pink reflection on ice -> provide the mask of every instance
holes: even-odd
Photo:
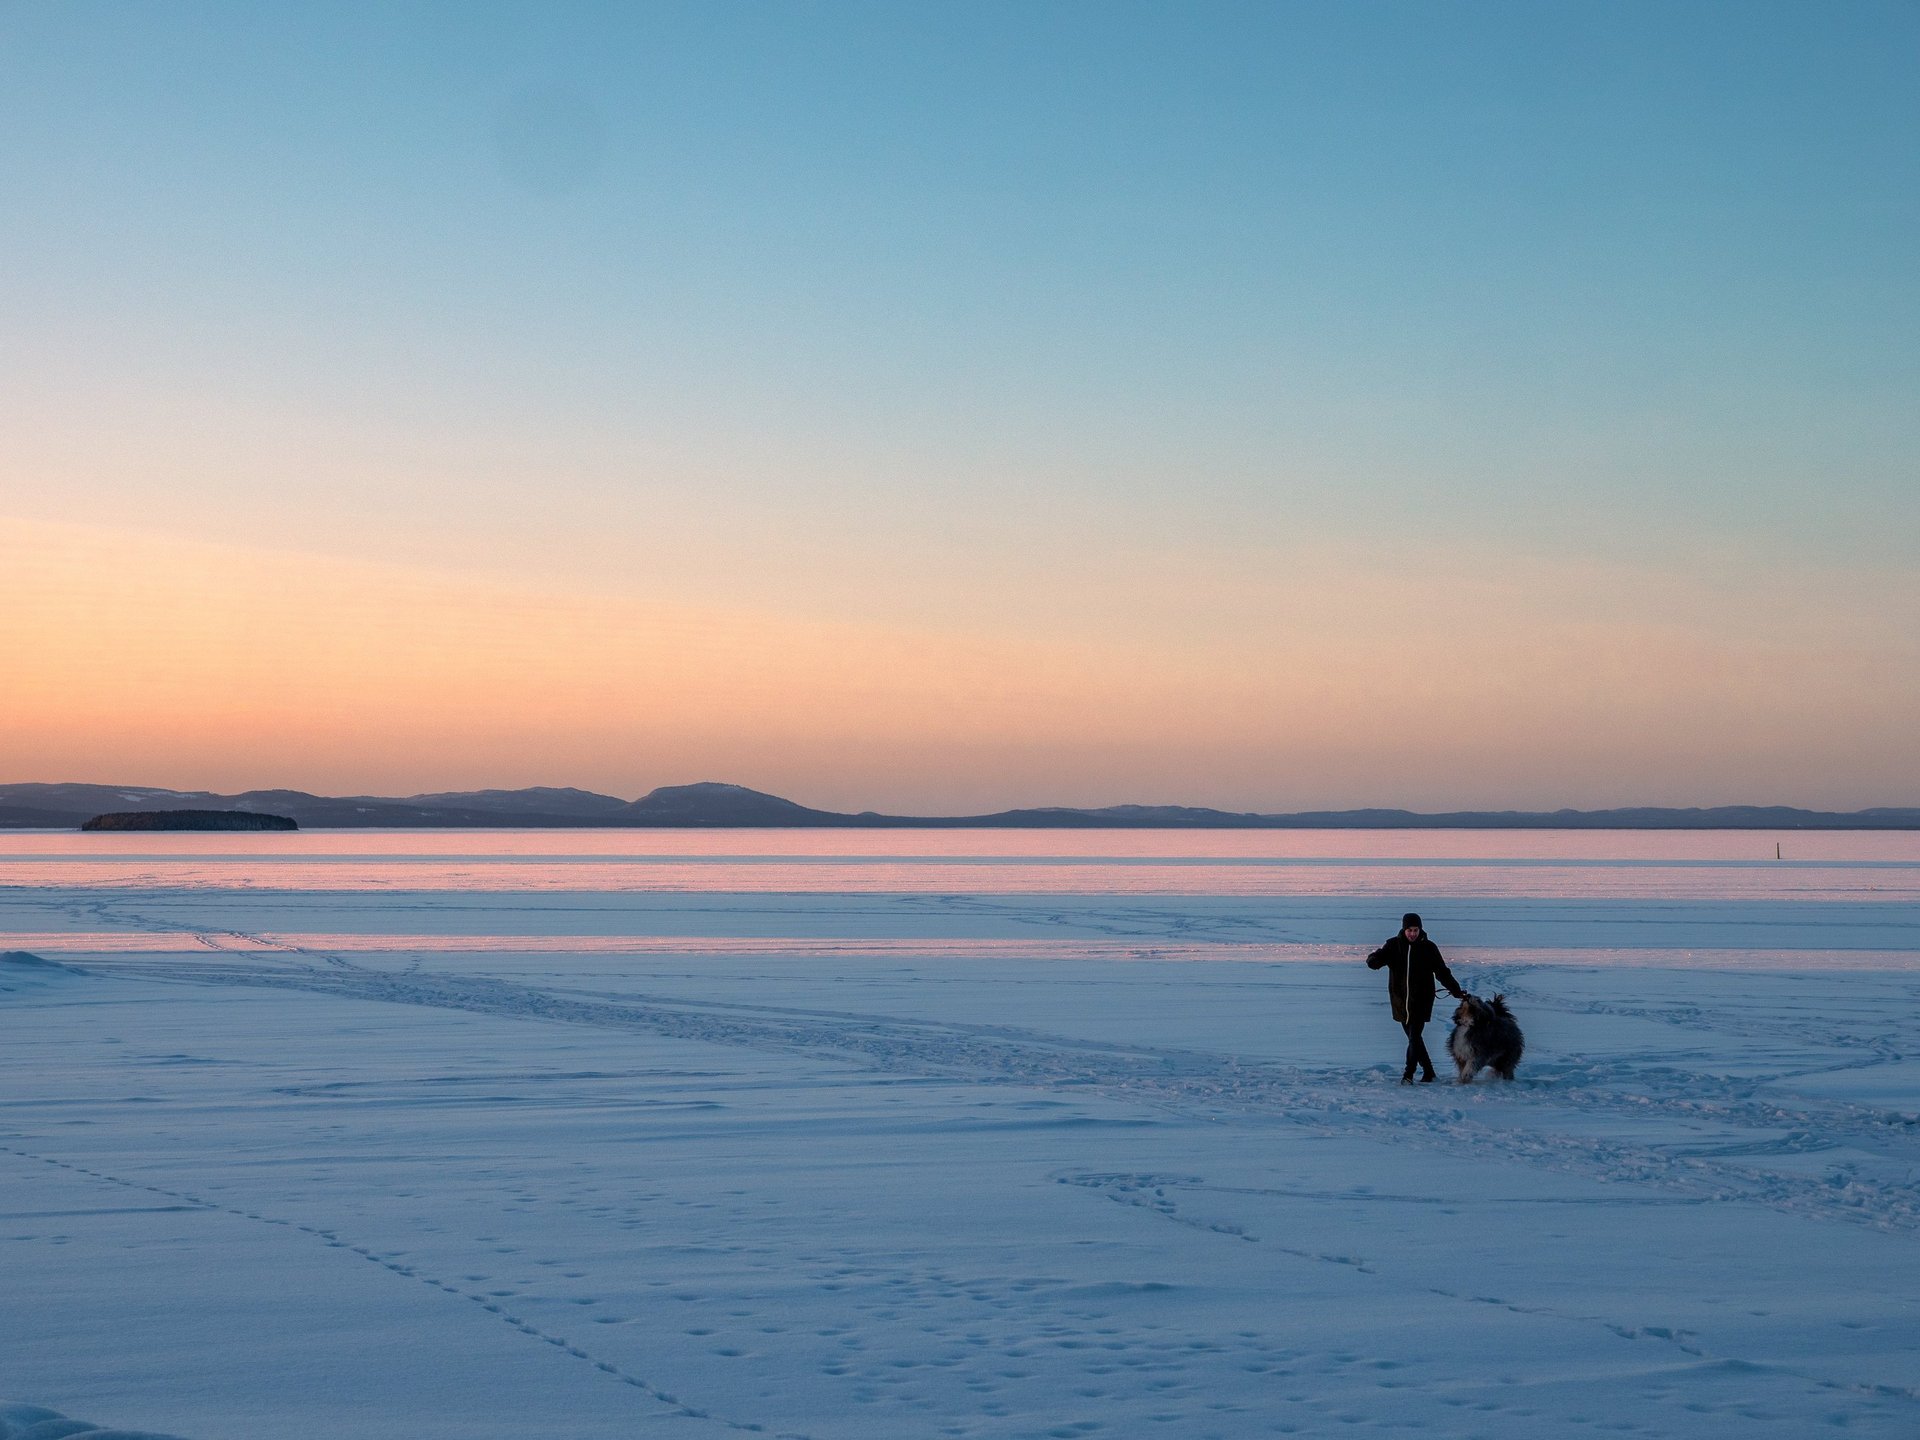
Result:
[[[497,830],[493,831],[313,831],[282,835],[0,833],[0,887],[388,892],[401,890],[503,892],[910,893],[1537,898],[1904,900],[1920,895],[1920,832],[1334,831]]]

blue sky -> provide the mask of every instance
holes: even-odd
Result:
[[[1168,652],[1219,646],[1249,611],[1327,614],[1378,565],[1446,590],[1460,570],[1519,578],[1503,603],[1458,601],[1462,628],[1514,611],[1567,624],[1686,622],[1707,650],[1757,654],[1780,639],[1768,605],[1802,596],[1779,684],[1862,687],[1832,735],[1725,774],[1673,761],[1569,756],[1560,795],[1544,715],[1529,779],[1501,778],[1515,738],[1461,716],[1453,782],[1432,781],[1433,758],[1387,763],[1380,789],[1463,803],[1624,797],[1632,775],[1717,796],[1771,772],[1815,801],[1914,789],[1889,738],[1913,692],[1899,606],[1919,518],[1920,9],[1908,4],[149,6],[0,7],[0,327],[0,416],[20,446],[0,482],[0,515],[166,544],[213,544],[664,604],[742,608],[800,624],[882,623],[978,647],[1034,635],[1165,676]],[[1141,741],[1104,771],[1075,772],[1071,706],[1032,732],[1031,773],[1083,798],[1152,798],[1172,784],[1277,804],[1294,791],[1250,776],[1251,737],[1212,781]],[[1450,650],[1384,616],[1354,628],[1353,653],[1483,674],[1484,689],[1525,694],[1528,652],[1578,653],[1572,631],[1515,630],[1515,668]],[[797,778],[841,795],[939,796],[938,787],[859,770],[853,741]],[[1219,674],[1258,666],[1281,640],[1257,627]],[[1838,644],[1880,653],[1843,677],[1820,668]],[[458,781],[403,753],[379,777]],[[1148,601],[1115,574],[1162,576],[1172,597]],[[1665,659],[1623,685],[1672,689]],[[1277,571],[1312,578],[1284,596],[1260,588]],[[1308,742],[1290,719],[1261,743]],[[685,763],[748,763],[689,748]]]

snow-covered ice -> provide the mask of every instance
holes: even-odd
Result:
[[[0,1403],[0,1436],[79,1422],[210,1440],[274,1437],[1074,1437],[1327,1435],[1789,1437],[1920,1432],[1920,837],[1824,835],[1771,836],[830,833],[0,836]],[[1359,961],[1416,907],[1470,988],[1509,994],[1529,1038],[1518,1083],[1403,1088],[1382,979]]]

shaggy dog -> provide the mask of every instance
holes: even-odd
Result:
[[[1469,1084],[1480,1069],[1489,1068],[1503,1079],[1511,1080],[1525,1048],[1523,1036],[1502,995],[1496,994],[1490,1002],[1469,994],[1462,999],[1455,1012],[1455,1023],[1448,1042],[1448,1049],[1457,1064],[1460,1084]]]

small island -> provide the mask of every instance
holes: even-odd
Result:
[[[183,809],[108,813],[94,816],[79,827],[82,831],[292,831],[300,828],[295,820],[284,816],[245,811]]]

